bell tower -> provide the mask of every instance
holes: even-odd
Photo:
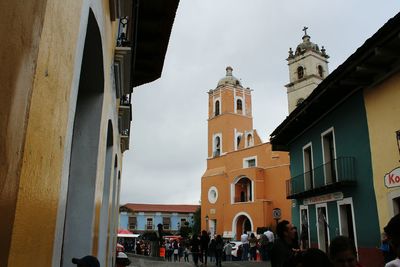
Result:
[[[328,63],[327,59],[329,58],[323,45],[320,51],[318,45],[311,42],[310,37],[307,33],[307,27],[303,27],[304,35],[302,41],[293,52],[291,47],[289,50],[289,55],[287,59],[289,68],[289,75],[290,83],[286,85],[288,97],[288,108],[290,113],[306,98],[329,73],[328,68]]]
[[[226,69],[226,75],[218,83],[215,89],[209,90],[208,132],[208,158],[215,158],[237,149],[244,143],[252,142],[253,132],[251,89],[243,87],[240,81],[232,75],[233,69],[229,65]],[[247,140],[244,140],[246,135]]]

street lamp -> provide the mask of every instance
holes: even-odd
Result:
[[[206,230],[208,233],[208,223],[209,219],[208,215],[205,216],[206,226]]]

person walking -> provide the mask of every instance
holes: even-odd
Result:
[[[256,261],[257,247],[258,240],[257,239],[254,234],[255,233],[251,233],[249,241],[250,260],[252,261]]]
[[[246,231],[243,231],[245,232],[241,235],[241,239],[243,250],[242,257],[242,261],[247,261],[248,259],[249,245],[248,236]]]
[[[200,251],[200,241],[197,235],[198,234],[193,234],[192,238],[190,242],[191,250],[192,255],[195,266],[198,266],[198,259]]]
[[[228,241],[225,245],[223,250],[225,254],[226,258],[226,261],[231,261],[232,259],[232,248],[233,248],[231,243]]]
[[[189,262],[189,257],[190,251],[188,247],[185,247],[184,254],[184,260],[185,262]]]
[[[178,261],[179,246],[177,241],[176,239],[173,243],[173,248],[174,262]]]
[[[210,258],[210,262],[215,262],[216,250],[216,240],[214,239],[212,239],[209,246],[208,250],[208,254]]]
[[[277,226],[277,231],[278,239],[275,240],[273,246],[271,250],[271,267],[281,267],[285,266],[285,263],[291,260],[294,255],[293,245],[293,241],[295,238],[295,232],[293,228],[293,224],[286,220],[282,220],[284,221],[279,222]]]
[[[208,248],[209,248],[210,238],[207,232],[208,231],[203,230],[201,233],[200,242],[201,249],[200,256],[201,257],[200,261],[206,265],[204,266],[207,266]]]
[[[216,265],[217,267],[221,267],[222,265],[222,257],[223,245],[223,241],[221,235],[217,235],[216,239],[215,240],[215,245],[216,249],[215,251]]]
[[[269,242],[267,236],[265,234],[261,234],[260,236],[259,243],[259,249],[261,256],[261,260],[263,261],[267,261],[268,259],[268,252],[267,254],[268,248],[268,244]]]

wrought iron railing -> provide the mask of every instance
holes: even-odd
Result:
[[[332,161],[319,166],[311,170],[300,175],[298,175],[286,181],[286,187],[287,197],[290,198],[297,195],[326,187],[331,185],[335,185],[342,184],[348,182],[356,182],[355,161],[354,157],[340,157]]]

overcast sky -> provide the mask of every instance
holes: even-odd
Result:
[[[305,0],[301,1],[285,0],[276,1],[264,0],[181,0],[177,12],[165,60],[162,77],[155,82],[135,88],[133,94],[133,117],[130,140],[130,149],[124,153],[120,204],[127,203],[198,204],[200,199],[201,177],[206,168],[207,148],[207,133],[208,91],[215,88],[219,79],[225,76],[225,66],[232,66],[234,76],[240,79],[244,87],[249,87],[254,90],[252,94],[254,126],[264,142],[268,141],[269,134],[288,116],[286,88],[283,86],[289,82],[287,60],[289,47],[295,48],[302,40],[304,25],[309,28],[307,32],[311,37],[311,41],[325,48],[329,57],[329,68],[330,72],[344,61],[388,20],[400,11],[400,0],[373,0]]]

